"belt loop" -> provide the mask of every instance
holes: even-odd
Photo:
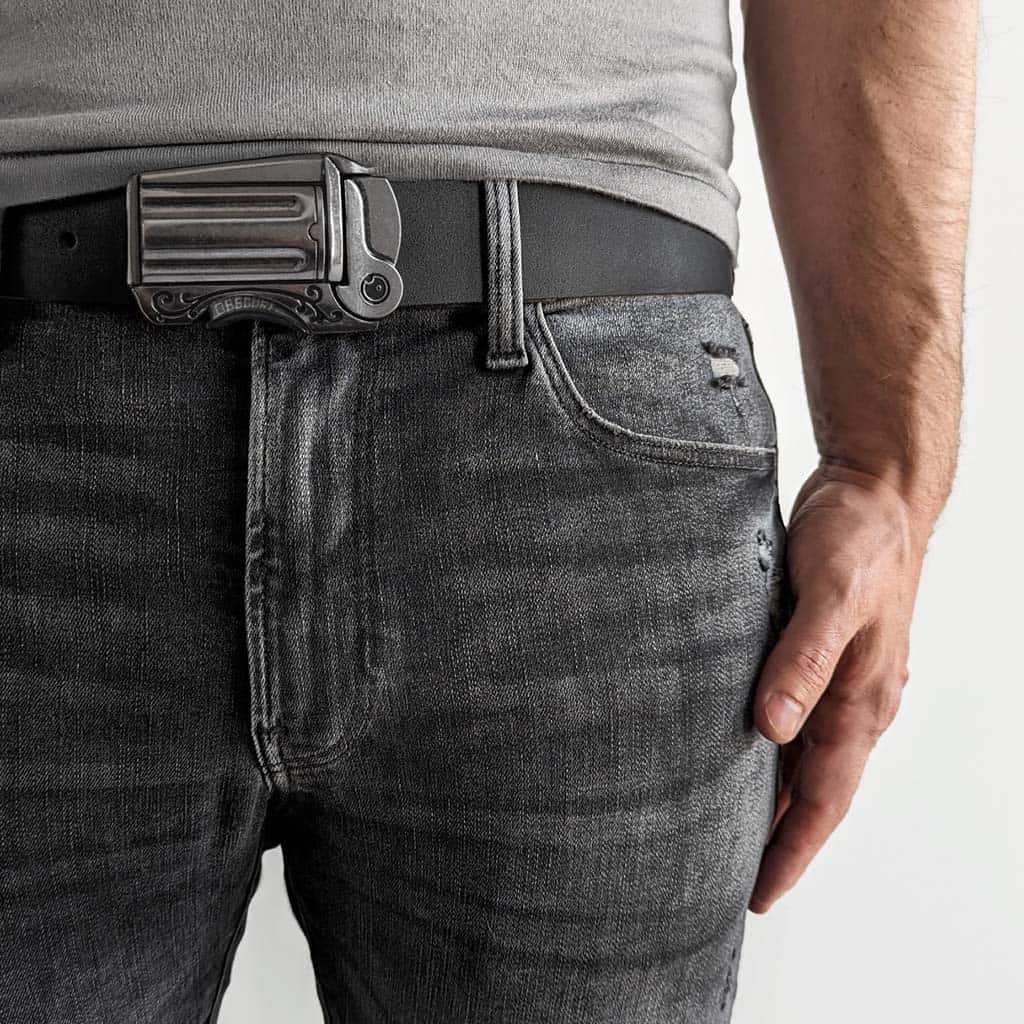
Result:
[[[487,250],[487,267],[485,293],[487,316],[487,339],[486,368],[494,370],[520,368],[529,365],[524,339],[523,296],[520,225],[517,184],[516,180],[487,180],[482,183],[484,191]]]

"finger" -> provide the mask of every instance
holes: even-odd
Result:
[[[777,824],[764,854],[749,909],[757,913],[765,913],[774,902],[793,886],[846,814],[861,779],[871,744],[858,736],[844,742],[811,744],[802,752],[798,776],[791,793],[791,802]]]
[[[750,908],[762,913],[793,885],[846,814],[860,781],[870,751],[895,717],[908,675],[898,659],[878,644],[871,644],[871,650],[859,650],[857,659],[846,657],[856,649],[849,644],[829,689],[796,741],[782,749],[785,801],[780,800]],[[869,638],[871,630],[857,634]]]
[[[792,802],[793,787],[802,753],[805,745],[802,739],[799,735],[793,742],[781,748],[780,757],[780,784],[776,797],[775,810],[770,828],[769,835],[773,834],[780,821],[788,810]]]
[[[848,605],[830,598],[816,599],[812,593],[797,601],[793,615],[767,660],[762,672],[755,701],[755,722],[760,732],[768,739],[780,744],[789,743],[796,735],[826,690],[846,646],[855,634],[861,622]]]

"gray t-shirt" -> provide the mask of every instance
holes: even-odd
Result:
[[[735,82],[726,0],[180,0],[0,0],[0,207],[113,187],[142,169],[314,150],[338,152],[393,177],[507,177],[579,185],[661,209],[711,231],[736,251],[738,193],[728,174],[732,145],[730,104]]]

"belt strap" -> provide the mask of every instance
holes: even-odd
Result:
[[[709,292],[732,294],[733,274],[731,253],[721,240],[700,228],[656,210],[589,191],[543,183],[518,182],[524,301],[577,296]],[[126,203],[123,189],[9,208],[3,211],[0,276],[0,295],[16,298],[116,305],[135,305],[126,280]],[[439,180],[391,181],[402,217],[402,242],[398,266],[405,284],[402,305],[482,303],[486,292],[486,215],[479,181]]]
[[[726,245],[712,234],[662,212],[597,193],[554,185],[518,182],[518,200],[524,301],[573,296],[702,292],[733,293],[732,257]],[[398,264],[406,281],[405,303],[480,302],[485,294],[486,268],[485,212],[477,182],[392,182],[403,216],[403,251]],[[430,299],[437,288],[445,291],[445,298]],[[451,252],[450,266],[437,255]],[[458,235],[448,235],[457,224]],[[447,249],[449,236],[455,246]]]

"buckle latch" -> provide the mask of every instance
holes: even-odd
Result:
[[[127,187],[128,233],[128,282],[144,315],[157,325],[192,323],[205,314],[216,325],[242,318],[267,319],[309,332],[330,333],[370,328],[398,306],[404,286],[396,265],[401,239],[400,213],[390,182],[340,155],[302,155],[147,172],[133,177]]]

